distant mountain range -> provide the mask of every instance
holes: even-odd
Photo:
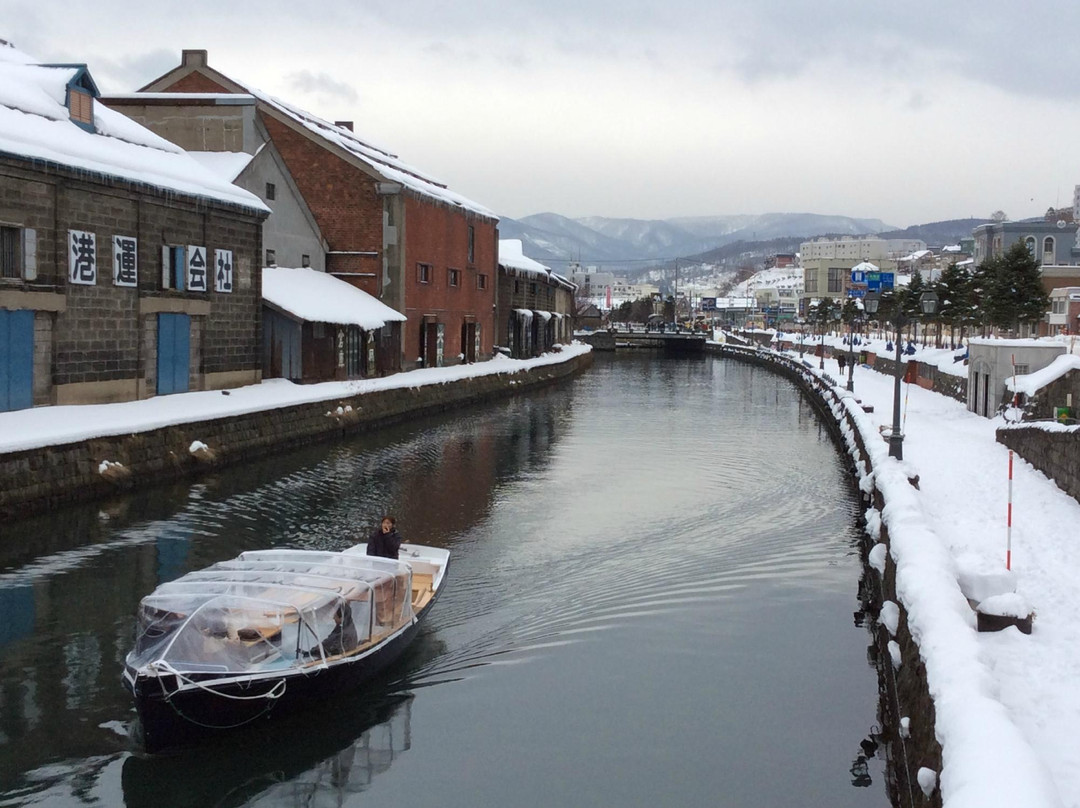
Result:
[[[500,237],[522,239],[525,255],[545,263],[562,264],[568,261],[614,266],[647,259],[662,259],[698,255],[735,242],[756,242],[786,237],[802,239],[824,234],[843,235],[866,235],[896,229],[880,220],[802,213],[778,213],[646,220],[599,217],[569,218],[553,213],[539,213],[517,220],[506,218],[499,220]]]
[[[569,218],[553,213],[540,213],[517,220],[506,218],[499,220],[500,237],[521,239],[527,256],[557,268],[569,261],[612,268],[629,268],[639,262],[654,261],[661,265],[676,257],[697,260],[718,260],[740,252],[762,249],[778,252],[797,250],[801,241],[820,236],[865,235],[875,234],[887,238],[914,238],[923,240],[932,248],[954,243],[971,235],[973,228],[988,221],[984,219],[959,219],[935,222],[898,229],[878,220],[804,213],[779,213],[701,217],[687,217],[658,220],[597,217]]]

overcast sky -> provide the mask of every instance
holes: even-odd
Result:
[[[331,120],[354,119],[357,132],[503,216],[517,217],[536,212],[642,218],[769,212],[810,212],[877,218],[897,226],[1006,211],[1012,219],[1041,214],[1050,206],[1071,206],[1073,186],[1080,181],[1080,1],[938,0],[814,0],[387,0],[233,3],[204,0],[157,0],[153,3],[0,0],[0,35],[43,61],[86,62],[104,92],[132,91],[179,63],[181,48],[207,49],[211,66]]]

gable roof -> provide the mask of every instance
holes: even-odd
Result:
[[[67,105],[67,91],[73,80],[88,90],[97,88],[84,65],[43,65],[0,39],[0,154],[38,162],[42,161],[80,171],[265,212],[270,211],[258,198],[207,171],[181,149],[93,99],[93,131],[73,122]]]
[[[347,128],[325,120],[285,101],[223,74],[207,65],[205,51],[184,51],[184,64],[147,84],[140,92],[166,90],[173,81],[194,72],[201,73],[222,86],[253,96],[276,117],[311,137],[339,150],[388,182],[397,184],[421,196],[455,207],[459,207],[480,216],[497,220],[498,216],[491,210],[449,189],[447,185],[401,160],[396,154],[375,145]],[[195,54],[196,58],[188,65],[189,54]],[[155,97],[160,98],[167,93],[154,92]]]

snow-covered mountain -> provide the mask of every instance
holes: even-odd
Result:
[[[569,218],[553,213],[540,213],[517,220],[503,218],[499,225],[501,237],[522,239],[525,255],[543,262],[555,264],[578,260],[584,263],[613,265],[643,259],[660,259],[697,255],[735,241],[760,241],[783,237],[807,238],[828,234],[862,235],[894,229],[880,220],[804,213],[772,213],[766,214],[675,218],[667,220],[647,220],[600,217]]]

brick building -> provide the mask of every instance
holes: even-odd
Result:
[[[229,387],[260,380],[259,342],[261,222],[269,211],[255,197],[206,171],[182,150],[99,103],[97,87],[85,65],[43,65],[0,40],[0,411],[46,404],[75,404],[130,400],[171,392]]]
[[[184,50],[180,65],[141,89],[157,100],[170,93],[242,94],[254,97],[258,121],[287,167],[327,243],[326,271],[374,296],[407,316],[401,339],[403,367],[431,366],[490,357],[493,343],[498,216],[400,161],[397,156],[356,136],[351,121],[327,122],[218,72],[208,65],[206,51]]]
[[[505,239],[499,242],[497,343],[508,350],[513,358],[525,358],[541,354],[557,343],[567,343],[573,338],[574,326],[576,285],[534,260],[523,255],[521,240]]]

